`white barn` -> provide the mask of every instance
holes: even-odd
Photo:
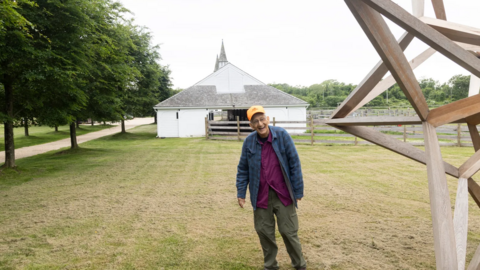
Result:
[[[234,120],[237,114],[246,121],[246,110],[253,105],[261,105],[265,108],[266,114],[277,121],[306,121],[306,110],[309,104],[304,101],[263,83],[227,61],[223,41],[219,58],[218,55],[214,72],[199,82],[153,107],[157,114],[157,137],[196,137],[205,136],[205,117],[215,110],[228,111],[229,120]],[[286,124],[285,126],[305,127],[307,124]]]

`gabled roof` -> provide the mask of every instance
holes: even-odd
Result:
[[[245,93],[232,93],[218,94],[215,86],[211,85],[195,85],[186,89],[174,96],[154,106],[157,108],[173,107],[174,108],[203,107],[207,108],[220,107],[227,108],[231,107],[240,108],[247,108],[253,105],[272,106],[307,106],[308,103],[275,88],[267,85],[245,85]]]
[[[307,102],[265,84],[227,61],[223,41],[220,55],[217,59],[215,68],[215,72],[211,74],[191,87],[186,89],[164,101],[156,105],[155,108],[184,108],[193,107],[210,108],[217,107],[228,108],[232,107],[239,108],[247,108],[253,105],[272,106],[308,106]]]

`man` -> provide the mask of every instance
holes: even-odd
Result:
[[[243,208],[245,203],[246,190],[249,185],[250,198],[254,211],[254,223],[264,254],[264,269],[279,269],[276,257],[278,249],[275,239],[275,215],[277,219],[278,228],[285,244],[294,269],[306,269],[306,263],[303,256],[298,236],[298,220],[295,207],[303,197],[303,179],[299,157],[292,139],[284,128],[269,126],[269,118],[265,114],[263,106],[252,106],[247,112],[247,116],[250,121],[250,126],[254,131],[245,139],[242,149],[236,180],[238,204]]]

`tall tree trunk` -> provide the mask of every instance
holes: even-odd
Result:
[[[107,122],[103,121],[103,125],[106,125],[106,123]]]
[[[55,132],[58,132],[58,125],[55,125]]]
[[[24,119],[24,126],[25,132],[25,136],[29,136],[29,130],[28,123],[28,119],[26,116]]]
[[[122,130],[121,133],[126,133],[125,126],[125,121],[123,118],[121,121],[121,126]]]
[[[75,122],[72,122],[70,125],[70,135],[71,145],[71,149],[74,149],[78,148],[76,133],[76,126]]]
[[[154,118],[154,124],[157,124],[157,114],[155,111]]]
[[[91,126],[94,126],[94,121],[95,120],[91,119]]]
[[[74,121],[76,122],[76,128],[79,128],[80,127],[79,124],[80,121],[78,120]]]
[[[7,168],[15,168],[15,152],[14,143],[13,120],[13,87],[12,83],[7,80],[4,84],[5,96],[5,113],[9,118],[4,124],[4,132],[5,154],[5,162],[4,166]]]

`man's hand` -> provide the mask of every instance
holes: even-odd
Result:
[[[238,199],[238,203],[241,208],[244,208],[245,200],[244,198],[236,198]]]
[[[297,199],[297,203],[302,200],[302,198],[298,198],[300,199]]]

